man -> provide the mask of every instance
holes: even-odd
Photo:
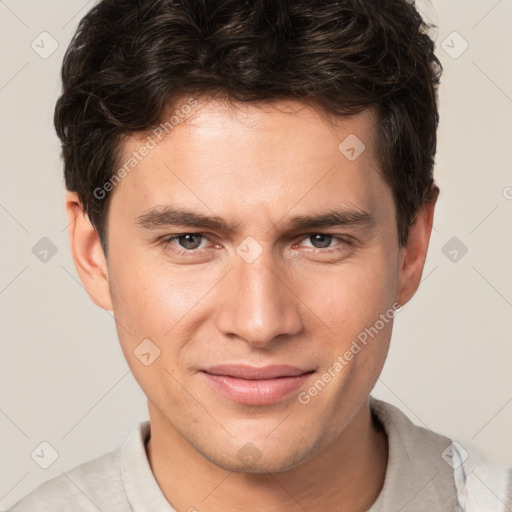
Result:
[[[464,448],[445,437],[413,425],[400,410],[369,395],[385,363],[395,314],[416,293],[423,270],[439,190],[432,177],[438,119],[436,94],[441,68],[418,12],[408,1],[323,0],[310,3],[294,0],[103,0],[84,17],[66,55],[62,69],[63,92],[56,107],[55,124],[63,149],[71,247],[76,269],[91,299],[100,307],[114,312],[120,343],[130,368],[148,398],[149,421],[136,426],[122,447],[44,484],[12,508],[14,512],[43,510],[162,511],[308,511],[435,512],[478,509],[483,495],[490,510],[507,510],[508,473],[485,464],[467,462]]]

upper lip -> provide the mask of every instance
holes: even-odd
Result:
[[[227,364],[209,367],[201,371],[214,375],[226,376],[251,380],[268,379],[283,377],[289,377],[298,376],[313,371],[289,365],[272,365],[257,367],[245,365]]]

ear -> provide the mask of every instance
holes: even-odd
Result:
[[[107,310],[112,310],[112,304],[108,279],[108,269],[98,234],[83,210],[81,203],[76,193],[67,191],[66,196],[66,209],[68,221],[68,232],[74,264],[81,280],[91,300],[98,306]]]
[[[406,304],[415,294],[419,286],[421,279],[425,262],[432,229],[435,206],[439,195],[439,189],[435,183],[433,183],[428,201],[417,214],[416,218],[409,228],[409,234],[407,243],[400,251],[400,263],[397,301],[402,305]]]

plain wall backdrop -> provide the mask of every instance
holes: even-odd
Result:
[[[119,346],[112,316],[94,305],[80,283],[71,258],[67,236],[60,145],[53,128],[53,109],[60,90],[60,68],[63,55],[81,17],[95,4],[81,0],[0,0],[0,121],[1,161],[0,215],[2,242],[0,277],[1,346],[0,363],[0,509],[11,505],[40,483],[87,460],[119,447],[135,423],[147,418],[145,398],[128,369]],[[419,291],[396,317],[389,357],[373,395],[397,406],[416,423],[457,440],[471,452],[472,448],[503,464],[512,466],[512,169],[512,31],[512,0],[446,0],[423,12],[438,23],[437,53],[444,66],[440,96],[439,144],[435,175],[441,189],[427,261]],[[59,456],[47,470],[40,467],[41,442],[48,442]],[[47,445],[41,445],[47,455],[53,453]]]

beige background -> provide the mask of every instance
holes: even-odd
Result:
[[[76,0],[35,2],[26,0],[0,0],[1,58],[0,77],[0,124],[1,158],[0,218],[2,234],[2,262],[0,272],[0,309],[2,317],[0,371],[0,508],[7,507],[41,482],[120,445],[135,422],[147,417],[145,401],[122,356],[111,315],[92,304],[78,280],[68,248],[59,144],[52,125],[54,104],[59,92],[59,70],[63,54],[80,18],[94,3]],[[499,462],[512,466],[512,227],[512,65],[512,0],[447,0],[424,12],[438,21],[437,50],[445,69],[441,91],[441,118],[436,176],[441,189],[432,238],[421,289],[396,319],[390,355],[373,395],[397,405],[416,423],[456,439],[469,450],[477,449]],[[49,469],[41,469],[30,456],[43,440],[51,444],[60,456]],[[42,237],[49,237],[58,252],[44,264],[31,251]],[[446,245],[454,237],[468,248],[464,256],[457,246]],[[52,48],[52,38],[59,44],[56,51],[48,56]]]

